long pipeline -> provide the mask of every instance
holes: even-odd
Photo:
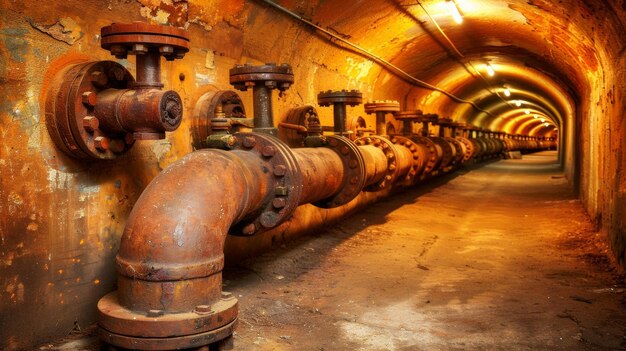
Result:
[[[274,145],[255,146],[256,153],[244,148],[230,151],[207,149],[191,153],[169,167],[156,177],[142,194],[131,213],[122,237],[116,264],[118,275],[118,291],[105,296],[98,304],[100,335],[109,344],[125,348],[151,350],[202,347],[231,335],[237,319],[237,299],[222,292],[222,271],[224,264],[224,247],[227,234],[240,222],[254,222],[255,217],[264,218],[269,203],[276,211],[273,215],[288,218],[295,208],[289,209],[289,200],[276,194],[297,193],[296,205],[319,202],[343,191],[346,163],[342,158],[343,152],[324,147],[296,149],[282,148],[279,141],[266,136],[258,140],[274,140]],[[359,151],[368,164],[361,165],[365,171],[365,187],[379,181],[390,171],[381,164],[387,160],[384,151],[375,147],[360,147]],[[398,157],[397,178],[404,176],[412,166],[412,159],[402,156]],[[268,161],[288,155],[296,162],[290,167]],[[300,183],[285,182],[278,186],[276,180],[289,178]],[[291,173],[299,172],[298,177],[289,177]],[[248,141],[249,137],[237,139]]]

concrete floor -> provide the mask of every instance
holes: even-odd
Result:
[[[235,350],[609,350],[626,349],[626,307],[624,277],[616,273],[607,256],[603,240],[596,235],[581,206],[558,171],[554,152],[543,152],[515,160],[500,161],[407,191],[358,213],[328,231],[300,239],[224,272],[225,289],[239,296],[240,322],[235,337]],[[81,349],[87,345],[75,341],[43,349]]]
[[[240,297],[240,322],[235,338],[236,350],[603,350],[626,349],[626,302],[622,277],[615,273],[581,206],[558,171],[555,152],[544,152],[515,160],[499,161],[455,177],[444,179],[372,206],[329,230],[290,244],[225,273],[226,289]]]

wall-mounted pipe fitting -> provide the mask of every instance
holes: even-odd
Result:
[[[282,92],[288,89],[294,81],[293,70],[289,64],[285,64],[277,65],[273,63],[267,63],[266,65],[254,66],[250,64],[242,65],[237,65],[230,70],[230,82],[237,90],[244,91],[252,87],[253,94],[254,132],[269,134],[273,136],[277,136],[277,129],[274,125],[273,109],[272,104],[272,92],[275,88]]]
[[[347,132],[347,127],[346,123],[347,119],[347,110],[346,106],[351,106],[353,107],[361,104],[363,100],[362,97],[362,93],[356,90],[349,90],[334,91],[328,90],[328,91],[318,93],[318,104],[324,107],[329,106],[333,106],[333,118],[334,126],[333,126],[335,134],[340,135],[345,135]]]
[[[375,101],[367,103],[364,106],[365,112],[368,114],[376,114],[376,122],[375,133],[380,136],[388,136],[386,116],[389,112],[390,113],[400,112],[400,104],[396,101],[392,101],[387,100],[383,101]]]
[[[242,99],[235,91],[227,90],[219,90],[205,93],[197,101],[194,108],[191,127],[192,145],[195,149],[199,149],[208,147],[213,148],[230,149],[234,144],[235,140],[231,134],[238,131],[239,127],[252,127],[252,120],[247,118],[245,108]]]
[[[183,58],[188,49],[189,40],[186,31],[178,28],[138,23],[129,24],[113,24],[101,29],[101,46],[120,59],[130,55],[136,55],[136,81],[122,65],[111,61],[89,62],[72,65],[63,69],[53,78],[46,100],[46,122],[50,136],[61,150],[74,158],[113,159],[129,150],[136,140],[161,139],[165,137],[165,132],[176,130],[182,121],[182,100],[176,92],[161,90],[160,71],[160,57],[164,56],[168,60]]]

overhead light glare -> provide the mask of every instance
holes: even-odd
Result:
[[[530,110],[526,109],[525,112],[526,115],[530,114]]]
[[[545,123],[545,126],[548,127],[549,125],[549,123]]]
[[[453,0],[446,0],[449,12],[453,19],[457,24],[461,24],[463,21],[463,17],[462,17],[458,8],[456,4]]]
[[[504,95],[507,97],[511,96],[511,93],[509,89],[507,88],[509,87],[504,87]]]
[[[495,71],[492,66],[488,63],[486,65],[486,71],[489,76],[493,77],[495,75]]]
[[[522,104],[521,100],[516,100],[515,103],[516,106],[519,107],[522,105]]]
[[[538,115],[535,114],[534,116],[534,120],[535,119],[539,118]]]
[[[541,121],[541,123],[544,123],[546,120],[542,118]]]

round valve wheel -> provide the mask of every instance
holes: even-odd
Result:
[[[294,76],[292,68],[289,64],[285,64],[277,65],[273,63],[267,63],[266,65],[254,66],[250,64],[242,65],[238,65],[230,69],[230,83],[238,90],[245,91],[256,84],[260,84],[270,89],[276,89],[283,91],[288,89],[294,81]]]
[[[285,118],[284,122],[294,126],[299,126],[303,128],[301,131],[297,130],[285,128],[281,128],[280,131],[281,140],[285,141],[290,147],[295,148],[304,146],[305,137],[307,133],[303,130],[311,131],[310,128],[309,121],[316,120],[319,122],[318,114],[314,107],[309,105],[305,105],[297,108],[290,109]],[[322,133],[321,126],[318,126],[319,132]]]
[[[189,50],[189,41],[188,32],[184,29],[159,25],[153,25],[142,22],[134,22],[136,23],[126,24],[115,23],[101,29],[101,47],[109,51],[119,59],[125,58],[129,55],[140,54],[145,54],[151,49],[158,49],[158,52],[169,61],[176,59],[182,59]]]
[[[368,114],[379,112],[389,113],[396,112],[400,112],[400,103],[397,101],[389,101],[377,101],[369,102],[364,105],[365,112]]]
[[[343,103],[350,106],[355,106],[361,104],[363,100],[362,93],[356,90],[329,91],[323,92],[318,93],[318,104],[321,106],[330,106],[336,103]]]
[[[129,150],[134,143],[134,139],[131,133],[109,133],[100,128],[100,122],[94,114],[94,106],[96,105],[98,92],[108,89],[130,89],[135,84],[132,76],[124,67],[117,63],[109,61],[100,61],[79,64],[71,66],[57,74],[51,84],[46,100],[46,123],[50,136],[57,146],[66,153],[76,158],[113,159]]]

